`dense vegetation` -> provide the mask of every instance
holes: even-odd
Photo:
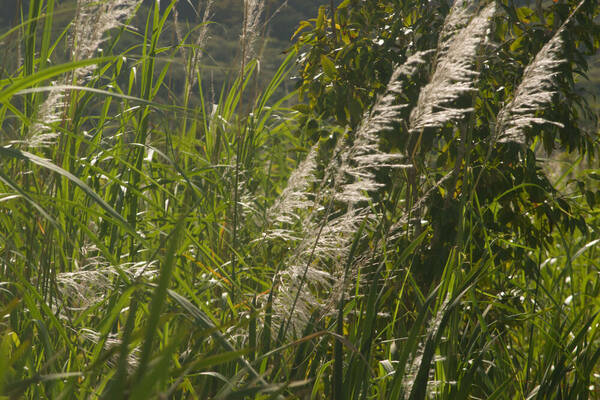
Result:
[[[314,17],[284,35],[296,32],[296,41],[267,81],[263,65],[268,7],[261,1],[199,2],[198,14],[184,12],[190,1],[139,2],[135,0],[77,1],[29,0],[14,14],[15,24],[0,35],[4,48],[0,81],[0,398],[103,399],[189,398],[441,399],[594,398],[600,396],[600,219],[600,180],[597,114],[581,91],[590,60],[600,46],[599,5],[594,0],[496,1],[347,0],[322,6]],[[211,16],[219,19],[236,47],[230,71],[215,90],[210,59]]]

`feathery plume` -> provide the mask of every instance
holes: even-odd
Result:
[[[455,35],[468,24],[471,19],[475,14],[480,1],[478,0],[456,0],[445,20],[439,36],[438,47],[438,51],[441,55],[445,53],[452,42]]]
[[[59,300],[62,305],[72,310],[85,309],[101,301],[112,287],[115,278],[120,275],[117,268],[106,264],[93,258],[87,266],[72,272],[66,272],[57,274],[56,280],[58,290],[61,295]],[[138,263],[122,265],[118,269],[133,279],[137,278],[141,276],[149,280],[156,276],[157,270],[154,262],[149,264],[146,262],[138,262]]]
[[[458,120],[473,109],[471,108],[457,108],[449,105],[466,93],[472,93],[475,89],[474,82],[479,73],[473,69],[479,47],[482,42],[486,37],[491,23],[491,18],[496,12],[495,1],[487,6],[464,28],[453,34],[442,47],[442,51],[430,82],[421,90],[417,104],[410,114],[410,132],[416,132],[428,127],[437,128],[444,126],[448,122]],[[452,24],[451,28],[445,27],[442,32],[456,32],[457,20],[461,22],[466,19],[467,10],[474,8],[454,5],[446,23]],[[458,12],[458,17],[451,15]]]
[[[533,61],[526,68],[521,82],[515,91],[513,99],[502,108],[497,117],[495,133],[498,142],[512,142],[524,144],[526,140],[525,131],[535,124],[543,124],[547,123],[562,127],[563,124],[535,116],[536,112],[542,109],[552,102],[552,98],[556,94],[555,87],[555,79],[558,74],[557,68],[565,61],[560,57],[564,43],[560,35],[555,35],[538,53]]]
[[[291,223],[297,220],[299,216],[294,211],[310,207],[313,203],[309,197],[310,195],[307,191],[315,180],[314,174],[317,167],[317,154],[318,146],[314,145],[309,151],[305,158],[292,173],[288,179],[287,185],[273,205],[267,210],[267,220],[270,222]]]
[[[405,157],[401,154],[384,153],[379,148],[378,134],[393,127],[400,117],[400,111],[406,105],[396,103],[396,96],[402,92],[402,78],[412,76],[425,61],[425,56],[431,52],[419,52],[408,58],[404,64],[395,68],[384,94],[378,98],[354,133],[354,141],[350,146],[344,137],[339,138],[331,161],[324,173],[319,197],[312,200],[312,213],[304,219],[299,244],[288,260],[287,268],[279,273],[277,279],[279,290],[273,305],[276,324],[284,324],[288,335],[296,336],[301,333],[315,309],[323,315],[334,309],[347,287],[343,266],[347,258],[356,233],[363,222],[377,220],[377,215],[366,202],[370,198],[365,194],[377,190],[382,185],[375,180],[374,170],[383,167],[401,168],[406,166],[399,162]],[[298,172],[299,182],[306,182],[305,172]],[[335,212],[333,205],[340,203],[345,205]],[[319,293],[328,293],[326,301],[320,298]],[[298,204],[311,201],[303,197]],[[303,184],[297,183],[291,186],[304,188]]]
[[[91,58],[105,39],[104,34],[108,31],[120,25],[122,20],[132,15],[140,0],[108,0],[99,2],[95,0],[77,0],[77,11],[72,38],[72,59],[76,61]],[[50,90],[48,97],[40,106],[37,118],[38,122],[33,125],[28,138],[22,142],[32,148],[52,145],[59,133],[49,130],[49,125],[60,120],[60,111],[63,105],[62,101],[64,94],[62,89]],[[77,82],[85,79],[95,67],[90,66],[76,69],[75,75]],[[68,81],[64,77],[59,86],[67,85]]]
[[[362,193],[376,191],[381,185],[375,181],[374,169],[384,167],[407,168],[411,166],[398,163],[405,156],[398,153],[394,154],[384,153],[379,150],[379,133],[393,129],[394,124],[400,119],[400,111],[408,105],[404,104],[395,104],[397,95],[401,94],[402,88],[402,78],[414,75],[417,71],[419,66],[426,62],[425,57],[433,51],[425,51],[416,53],[408,58],[405,63],[395,68],[385,92],[375,103],[356,130],[354,143],[342,157],[344,161],[338,172],[347,175],[352,178],[350,183],[343,185],[343,190],[335,199],[350,204],[369,199]]]
[[[141,0],[107,0],[98,2],[97,0],[78,0],[77,5],[77,13],[73,35],[72,59],[76,61],[91,58],[105,40],[104,34],[108,31],[114,28],[119,27],[124,19],[131,16]],[[77,69],[76,75],[78,79],[83,79],[92,71],[94,66]]]
[[[23,141],[28,147],[33,148],[43,147],[52,145],[58,136],[57,132],[48,129],[48,125],[60,121],[61,119],[59,114],[64,96],[63,90],[51,89],[45,101],[40,106],[38,113],[37,120],[40,121],[32,125],[28,140]]]
[[[536,117],[536,113],[552,103],[552,99],[556,93],[556,77],[560,74],[558,70],[561,65],[567,62],[562,56],[564,44],[562,34],[566,27],[580,7],[584,4],[585,0],[582,0],[553,36],[542,48],[531,62],[525,69],[521,82],[515,91],[513,99],[504,106],[498,114],[494,136],[497,142],[513,142],[522,144],[526,142],[525,130],[535,125],[550,124],[560,127],[565,126],[558,122]]]
[[[244,14],[243,27],[241,41],[242,49],[243,65],[247,65],[250,60],[255,56],[255,45],[258,38],[260,27],[260,23],[264,8],[264,0],[244,0]]]
[[[312,184],[316,181],[315,174],[317,166],[317,159],[318,145],[314,145],[309,151],[305,158],[292,173],[289,178],[287,185],[275,202],[266,212],[266,219],[268,224],[281,226],[293,224],[301,219],[299,211],[306,210],[310,210],[314,204],[314,195],[309,190]],[[278,237],[286,240],[297,240],[298,238],[291,229],[281,228],[271,228],[263,237],[272,238]]]
[[[86,328],[82,328],[80,331],[80,337],[95,344],[99,343],[103,337],[99,332]],[[130,373],[138,366],[140,347],[134,347],[129,353],[127,357],[127,368]],[[104,350],[108,351],[119,346],[123,343],[116,333],[109,333],[104,340]],[[119,353],[115,353],[111,358],[107,360],[107,364],[114,369],[118,364]]]

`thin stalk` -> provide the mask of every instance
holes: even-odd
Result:
[[[335,9],[334,0],[330,0],[331,21],[331,26],[334,44],[337,48],[337,32],[335,20]]]

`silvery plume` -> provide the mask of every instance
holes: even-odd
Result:
[[[77,13],[75,23],[75,27],[71,37],[72,43],[72,59],[76,61],[88,59],[92,57],[100,49],[100,45],[106,40],[105,33],[114,28],[121,26],[124,20],[131,16],[141,0],[106,0],[102,1],[92,0],[78,0],[77,5]],[[92,71],[94,67],[90,67],[80,68],[76,70],[76,76],[78,80],[86,78],[88,74]]]
[[[464,7],[463,2],[457,2],[451,11],[442,30],[442,35],[451,35],[442,45],[434,72],[429,83],[421,90],[417,104],[411,112],[410,119],[410,129],[412,133],[420,131],[425,128],[441,128],[447,123],[460,119],[473,108],[459,108],[450,104],[462,96],[475,91],[475,82],[479,74],[474,67],[476,63],[479,48],[486,38],[491,23],[491,19],[497,10],[494,1],[488,5],[471,20],[466,27],[456,31],[457,20],[462,23],[474,7]],[[452,27],[447,27],[448,23]]]
[[[255,45],[260,33],[261,24],[260,23],[264,9],[264,0],[244,0],[244,14],[243,27],[241,41],[243,60],[244,66],[255,56]]]
[[[287,240],[296,240],[297,236],[290,226],[300,221],[302,211],[310,210],[314,203],[314,196],[310,191],[312,184],[316,181],[315,174],[317,166],[317,157],[318,145],[314,145],[309,151],[305,158],[292,173],[289,178],[286,186],[273,205],[267,210],[266,219],[270,227],[264,235],[267,238],[274,238],[278,237]]]
[[[156,262],[140,262],[124,264],[117,267],[112,265],[98,257],[95,257],[88,260],[87,264],[73,271],[58,273],[56,277],[56,283],[60,296],[58,305],[67,309],[74,310],[83,310],[103,300],[109,291],[114,289],[114,283],[122,272],[131,279],[143,278],[147,280],[153,279],[157,274]]]
[[[301,333],[315,310],[322,315],[327,315],[335,306],[347,288],[348,281],[358,266],[353,265],[349,274],[344,266],[356,233],[363,222],[369,224],[379,218],[368,203],[369,193],[378,190],[382,185],[375,180],[374,170],[384,167],[397,168],[408,167],[400,162],[405,158],[403,154],[382,152],[379,148],[379,134],[394,127],[401,118],[400,112],[406,105],[397,104],[397,96],[401,93],[403,79],[410,77],[417,72],[419,66],[425,64],[425,57],[429,52],[420,52],[409,57],[404,64],[395,67],[384,94],[377,99],[354,132],[350,133],[352,141],[343,136],[339,138],[331,159],[324,172],[318,195],[310,206],[311,212],[302,222],[301,239],[276,278],[278,293],[273,303],[275,325],[282,326],[288,335],[295,336]],[[306,174],[312,168],[305,168],[296,176],[303,178],[292,186],[304,188],[300,182],[306,182]],[[308,202],[308,198],[302,197],[300,202]]]
[[[79,332],[80,337],[95,344],[97,344],[104,339],[104,343],[103,347],[105,351],[112,351],[122,345],[122,341],[118,334],[114,333],[110,333],[104,337],[98,332],[94,330],[86,328],[82,328]],[[140,351],[139,347],[134,347],[128,354],[126,360],[128,372],[133,372],[138,365],[139,361],[139,355]],[[118,364],[118,360],[120,355],[119,352],[114,352],[112,356],[107,361],[107,365],[112,368],[116,368]]]
[[[563,124],[536,116],[537,112],[549,106],[556,92],[557,78],[559,74],[559,67],[568,61],[562,55],[564,44],[562,34],[575,13],[583,4],[585,0],[580,3],[548,42],[541,49],[525,69],[521,82],[515,91],[512,99],[498,113],[495,131],[496,142],[513,142],[525,145],[526,140],[525,131],[534,125],[551,124],[563,128]]]
[[[93,57],[105,39],[105,33],[112,29],[120,26],[124,20],[132,15],[141,0],[107,0],[103,1],[91,0],[78,0],[74,28],[71,36],[72,50],[71,56],[73,61],[85,60]],[[62,119],[60,114],[63,107],[64,89],[60,88],[71,83],[66,77],[56,83],[57,88],[50,90],[48,96],[40,106],[37,117],[38,122],[33,125],[28,138],[22,141],[29,147],[38,147],[51,145],[58,136],[57,132],[52,130],[50,125]],[[77,68],[74,72],[75,83],[79,83],[88,78],[95,66]]]

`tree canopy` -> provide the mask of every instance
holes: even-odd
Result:
[[[417,263],[417,270],[439,272],[452,247],[467,240],[465,232],[472,236],[473,253],[484,255],[489,245],[500,260],[521,260],[524,269],[535,263],[524,249],[551,246],[553,229],[558,225],[587,232],[585,212],[556,191],[540,159],[559,151],[584,154],[592,161],[597,156],[596,115],[576,88],[576,82],[585,79],[589,56],[595,54],[599,44],[598,5],[592,1],[567,1],[526,4],[509,1],[490,5],[480,2],[425,2],[369,0],[363,1],[347,0],[336,9],[335,26],[324,7],[313,24],[303,23],[299,47],[308,46],[301,56],[302,72],[301,96],[307,100],[310,107],[306,114],[307,127],[314,118],[334,119],[340,126],[348,128],[350,141],[379,96],[394,96],[400,108],[391,118],[389,128],[382,132],[385,151],[398,153],[409,167],[380,174],[379,179],[389,188],[391,199],[397,193],[404,193],[403,208],[410,215],[407,224],[395,227],[406,232],[407,239],[422,232],[425,224],[430,227]],[[600,198],[595,184],[589,190],[583,181],[576,183],[592,208]],[[417,53],[427,60],[415,67],[410,76],[399,72]],[[485,237],[490,234],[501,239],[492,244],[486,243]],[[385,207],[398,207],[397,198]],[[522,243],[522,248],[509,243]]]

